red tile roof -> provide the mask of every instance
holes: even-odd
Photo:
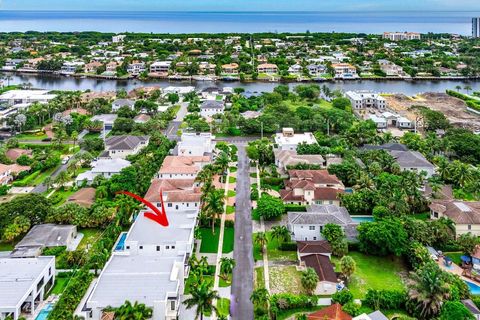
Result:
[[[316,254],[327,253],[331,253],[332,251],[331,247],[328,241],[324,240],[319,240],[321,241],[297,241],[297,249],[299,253],[309,253]]]
[[[354,318],[348,314],[343,311],[342,312],[341,305],[337,303],[332,305],[313,313],[309,314],[307,317],[308,320],[351,320]]]
[[[319,278],[319,281],[327,281],[335,283],[337,282],[337,277],[332,264],[329,257],[321,254],[310,254],[312,255],[307,255],[300,258],[307,268],[308,267],[313,268],[316,272]]]

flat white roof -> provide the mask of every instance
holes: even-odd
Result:
[[[118,116],[115,114],[99,114],[101,115],[96,115],[91,118],[92,121],[96,121],[97,120],[105,123],[112,123],[112,125]]]
[[[0,99],[2,100],[21,99],[26,99],[30,98],[31,99],[35,98],[42,99],[52,99],[56,97],[56,95],[52,94],[47,94],[51,91],[45,90],[10,90],[0,95]]]
[[[55,257],[46,256],[42,256],[37,258],[0,258],[0,308],[11,307],[16,307],[24,299],[25,295],[29,294],[29,290],[34,286],[37,279],[43,274],[50,263],[56,264],[54,263]]]
[[[301,143],[313,144],[317,142],[313,134],[309,132],[305,132],[307,133],[299,134],[295,134],[292,136],[286,136],[285,137],[283,133],[277,133],[275,136],[275,142],[280,145],[297,145]],[[290,128],[284,128],[285,129],[283,130],[288,129]]]
[[[345,94],[350,98],[354,100],[372,99],[381,100],[385,100],[383,97],[376,93],[369,91],[347,91]]]

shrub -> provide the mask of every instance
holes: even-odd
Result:
[[[353,302],[354,296],[353,298],[353,294],[347,289],[345,289],[340,291],[339,291],[332,295],[332,302],[342,304],[340,305],[344,305],[350,302]]]
[[[289,204],[285,204],[285,211],[288,212],[306,212],[306,206],[301,205]]]
[[[281,251],[295,251],[297,250],[297,246],[296,242],[281,242],[278,248]]]
[[[310,308],[317,305],[318,300],[318,296],[300,295],[296,295],[288,293],[283,293],[281,294],[276,294],[271,296],[270,301],[272,306],[279,310],[287,310],[297,308]]]
[[[56,257],[60,255],[64,252],[66,251],[66,246],[61,246],[57,247],[45,248],[42,253],[42,255],[49,256],[54,256]]]
[[[358,316],[361,314],[360,310],[360,306],[355,303],[352,301],[342,306],[342,310],[354,317]]]
[[[393,290],[378,290],[368,289],[367,293],[364,300],[362,300],[362,304],[376,310],[381,309],[392,309],[401,310],[405,309],[406,297],[406,293],[401,291]]]

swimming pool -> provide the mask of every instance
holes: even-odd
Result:
[[[53,305],[49,303],[42,309],[35,319],[36,320],[45,320],[47,319],[49,314],[53,309]]]
[[[114,251],[122,251],[124,250],[124,246],[127,235],[127,232],[122,232],[120,236],[115,247]]]
[[[358,223],[366,222],[370,222],[374,221],[374,217],[372,216],[351,216],[353,222]]]
[[[464,281],[468,286],[470,290],[471,294],[476,295],[480,295],[480,286],[472,282],[464,280]]]

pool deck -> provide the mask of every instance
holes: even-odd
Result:
[[[438,261],[436,261],[440,268],[445,271],[458,275],[462,280],[467,281],[473,283],[480,286],[480,282],[470,278],[468,278],[462,275],[464,270],[453,262],[449,268],[445,266],[443,258],[439,258]]]

